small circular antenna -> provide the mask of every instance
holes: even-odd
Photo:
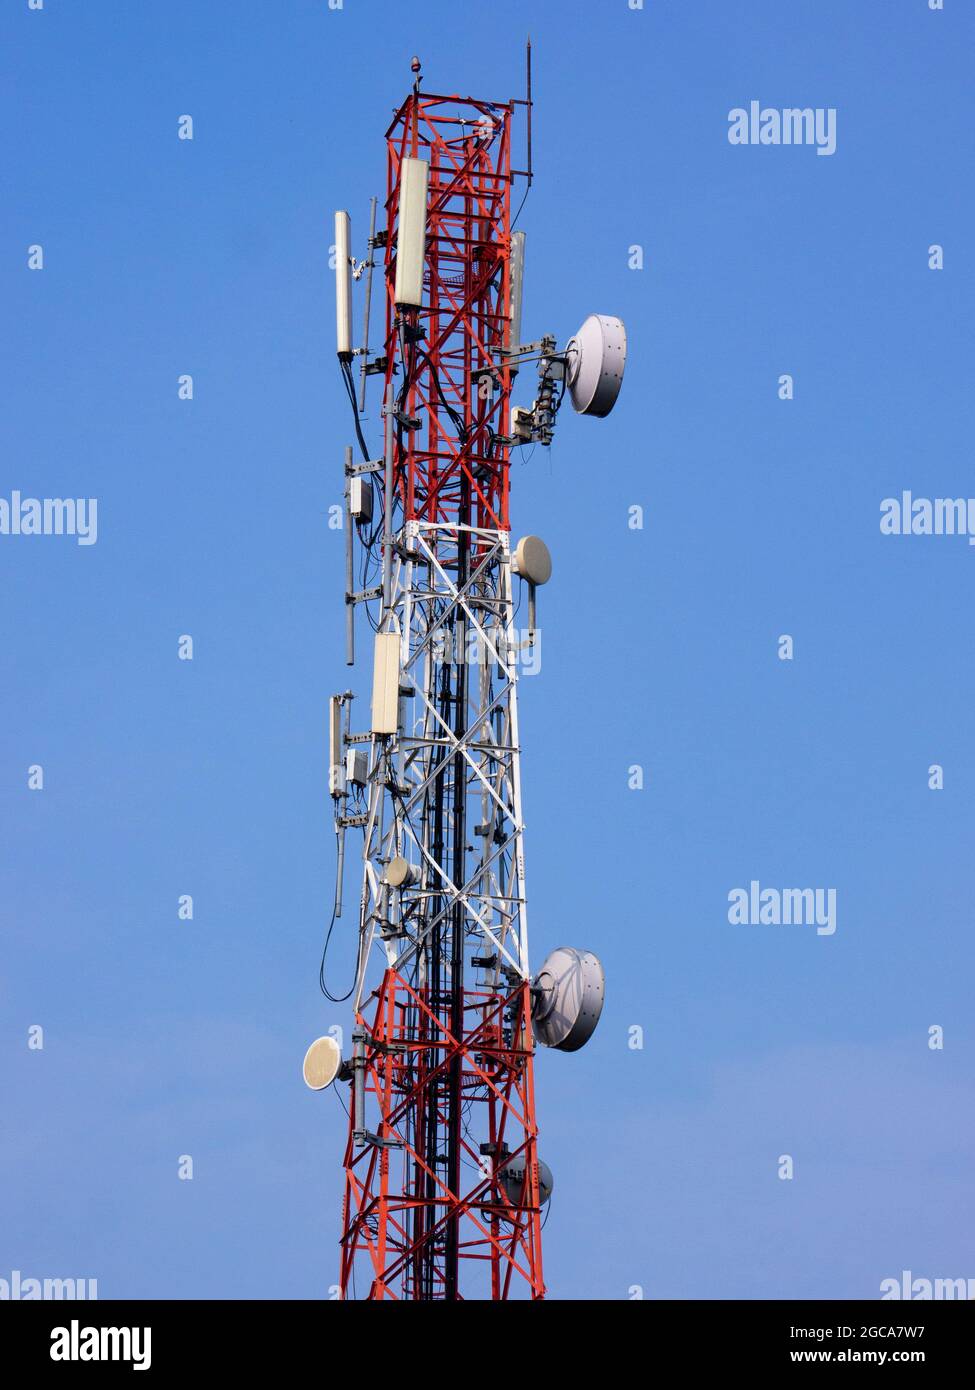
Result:
[[[501,1184],[510,1203],[517,1207],[527,1206],[530,1199],[525,1180],[526,1170],[526,1157],[523,1152],[505,1161],[498,1174]],[[544,1206],[550,1199],[554,1186],[554,1179],[551,1169],[539,1158],[538,1164],[539,1199],[540,1206]]]
[[[568,375],[567,385],[574,408],[579,414],[605,417],[613,408],[621,388],[626,358],[626,331],[621,319],[612,316],[590,315],[570,341],[566,351]]]
[[[385,879],[388,885],[395,888],[400,888],[414,884],[417,880],[417,874],[415,869],[403,856],[395,856],[389,861],[386,872]]]
[[[302,1070],[305,1083],[311,1090],[323,1090],[334,1080],[341,1064],[341,1050],[333,1037],[324,1036],[315,1040],[308,1048],[304,1058]]]
[[[592,1035],[598,1023],[604,1003],[605,979],[601,963],[593,953],[560,946],[548,956],[533,983],[532,1019],[535,1036],[545,1046],[569,1052],[580,1049]]]
[[[513,572],[534,585],[544,585],[551,578],[552,564],[550,553],[546,545],[539,537],[530,535],[522,538],[518,541],[512,559]]]

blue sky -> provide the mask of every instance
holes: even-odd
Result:
[[[606,422],[561,416],[554,449],[513,465],[513,528],[545,537],[556,569],[542,596],[543,670],[520,687],[533,957],[565,941],[597,950],[607,968],[606,1012],[584,1052],[538,1058],[539,1150],[556,1175],[544,1257],[552,1297],[876,1297],[885,1276],[972,1277],[973,1200],[972,613],[974,553],[963,537],[881,536],[879,503],[888,496],[969,497],[972,488],[972,10],[960,1],[844,0],[551,3],[277,3],[7,3],[0,18],[8,185],[0,232],[5,353],[0,495],[98,497],[98,542],[0,535],[4,676],[0,689],[0,1272],[96,1278],[102,1297],[324,1297],[336,1279],[344,1118],[334,1097],[306,1092],[299,1071],[306,1042],[348,1014],[320,998],[316,975],[334,868],[323,742],[326,697],[344,686],[341,538],[326,527],[351,430],[335,362],[328,252],[333,208],[349,207],[360,255],[369,197],[384,186],[383,133],[420,53],[428,88],[502,99],[522,93],[524,33],[535,42],[535,184],[521,219],[528,236],[525,333],[567,337],[590,311],[623,316],[631,350],[621,401]],[[837,931],[728,923],[728,891],[750,883],[836,888]],[[769,107],[835,107],[838,148],[731,146],[727,112],[754,99]],[[179,374],[194,375],[194,401],[177,400]],[[176,660],[181,633],[194,636],[195,660]],[[348,935],[337,943],[335,972],[352,963]],[[194,895],[193,923],[176,919],[182,893]],[[194,1156],[194,1181],[177,1180],[179,1155]],[[27,247],[41,244],[44,270],[27,270]],[[27,790],[32,764],[44,766],[44,791]],[[794,637],[794,660],[778,660],[779,635]],[[184,113],[194,116],[194,141],[176,139]],[[27,1049],[30,1026],[44,1027],[44,1051]],[[779,1155],[793,1155],[795,1178],[778,1179]],[[794,400],[778,399],[781,374],[794,376]]]

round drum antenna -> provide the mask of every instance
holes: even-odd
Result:
[[[594,1032],[603,1008],[605,985],[602,965],[593,953],[560,946],[547,957],[532,986],[532,1019],[535,1036],[543,1045],[570,1052],[580,1049]]]
[[[567,385],[574,408],[580,414],[604,417],[612,410],[620,391],[626,360],[626,332],[621,319],[612,316],[589,315],[566,348]]]

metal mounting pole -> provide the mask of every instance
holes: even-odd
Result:
[[[351,490],[353,450],[351,446],[347,446],[345,452],[345,482],[344,495],[345,511],[344,522],[346,549],[346,664],[350,666],[354,664],[355,657],[354,646],[354,551],[353,520],[351,510]]]
[[[391,381],[386,385],[384,410],[384,519],[382,589],[383,622],[387,616],[390,605],[392,574],[393,528],[393,483],[394,411],[393,406],[394,396],[393,385]]]
[[[370,202],[370,214],[369,235],[367,245],[367,255],[362,357],[360,372],[360,388],[359,407],[360,413],[365,413],[365,401],[368,357],[369,353],[368,343],[369,339],[374,249],[377,199],[373,197]]]

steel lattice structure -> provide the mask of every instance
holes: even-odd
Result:
[[[421,94],[418,83],[387,131],[388,173],[384,243],[386,424],[385,571],[378,631],[397,637],[400,703],[397,732],[372,734],[362,808],[343,822],[364,828],[364,862],[352,1070],[359,1075],[346,1152],[341,1274],[342,1297],[425,1299],[544,1297],[517,707],[520,638],[515,629],[508,513],[510,369],[511,129],[515,104]],[[424,159],[429,169],[423,303],[409,310],[395,304],[394,283],[403,159]]]

